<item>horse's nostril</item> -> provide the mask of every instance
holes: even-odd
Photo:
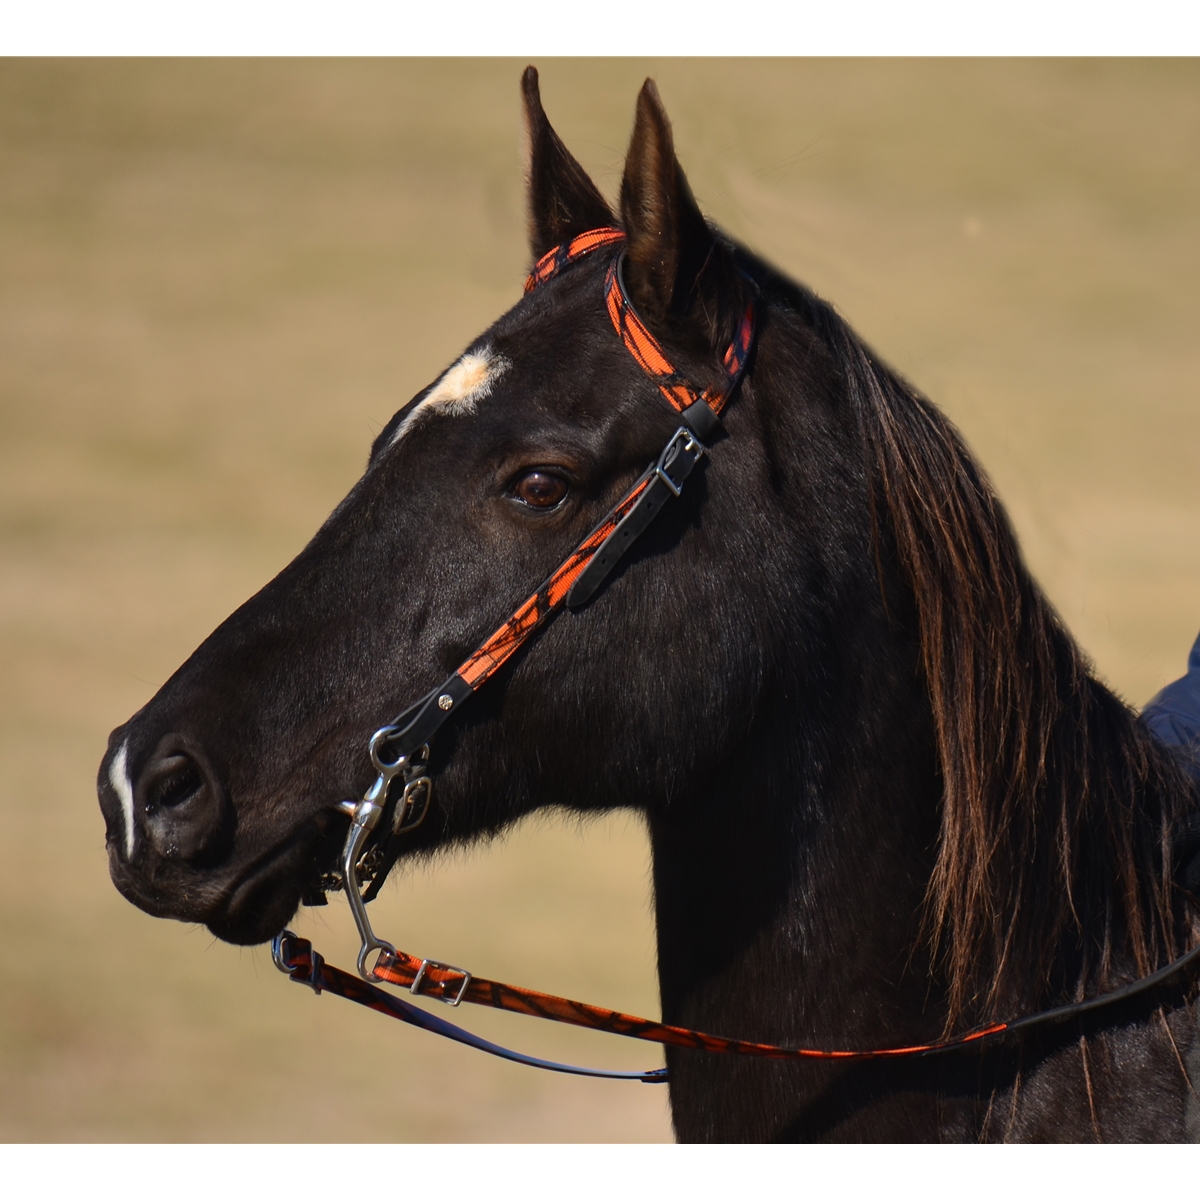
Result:
[[[198,744],[192,739],[180,734],[168,734],[160,742],[141,769],[135,789],[135,799],[142,826],[153,848],[164,858],[194,863],[201,859],[219,856],[226,847],[232,827],[232,812],[220,780]]]
[[[149,782],[146,791],[146,808],[168,808],[181,805],[194,796],[205,784],[205,779],[200,769],[191,758],[179,753],[157,764],[162,773]]]

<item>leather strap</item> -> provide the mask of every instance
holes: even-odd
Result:
[[[393,722],[398,731],[390,740],[397,753],[407,755],[416,752],[467,699],[494,675],[565,602],[572,585],[650,485],[653,471],[646,471],[618,503],[541,585],[470,655],[452,676]]]
[[[685,481],[704,453],[703,445],[689,428],[681,427],[666,446],[657,463],[651,466],[634,487],[646,483],[633,504],[596,550],[567,593],[566,604],[571,609],[581,607],[589,600],[620,559],[631,547],[666,503],[673,497],[678,497]]]
[[[675,1026],[524,988],[477,977],[462,969],[399,952],[381,951],[372,973],[379,981],[406,988],[413,994],[452,1004],[471,1003],[664,1045],[775,1060],[817,1060],[858,1061],[925,1056],[953,1051],[1045,1025],[1057,1024],[1147,993],[1171,981],[1200,959],[1200,945],[1150,975],[1107,993],[1008,1022],[999,1022],[955,1038],[923,1044],[862,1050],[788,1047],[729,1038]],[[325,963],[308,942],[287,930],[275,940],[275,962],[297,982],[328,991],[456,1041],[519,1063],[575,1074],[665,1083],[667,1071],[611,1072],[536,1059],[486,1041]]]
[[[667,1071],[661,1068],[635,1072],[617,1071],[571,1065],[524,1054],[491,1042],[387,993],[349,973],[328,965],[306,940],[286,931],[275,940],[274,953],[276,964],[294,981],[308,986],[318,995],[323,991],[346,998],[373,1010],[470,1047],[519,1064],[557,1072],[590,1077],[660,1083],[667,1082]]]
[[[548,281],[577,259],[604,247],[621,243],[625,240],[625,232],[615,227],[601,227],[579,235],[570,241],[553,248],[539,259],[530,272],[525,282],[524,291],[528,294],[541,284]]]
[[[658,385],[661,393],[685,421],[654,464],[650,466],[610,511],[543,583],[462,663],[454,674],[395,719],[390,743],[397,754],[411,755],[428,742],[441,726],[529,640],[536,630],[565,605],[575,609],[586,603],[656,515],[676,495],[704,450],[704,443],[720,429],[719,415],[743,376],[754,339],[754,303],[749,303],[722,361],[728,382],[724,389],[698,391],[679,374],[629,302],[622,280],[621,255],[609,267],[605,281],[606,305],[615,328],[629,352]],[[529,293],[584,256],[624,241],[624,232],[608,227],[587,232],[541,257],[526,280],[525,291]]]
[[[701,393],[676,371],[663,350],[636,312],[626,292],[623,276],[624,255],[620,255],[610,266],[605,279],[606,305],[613,325],[628,350],[644,371],[654,379],[665,399],[682,415],[702,401],[718,418],[741,378],[753,344],[754,330],[754,305],[752,300],[747,306],[733,340],[723,356],[723,364],[728,380],[727,386],[721,390],[706,389]]]

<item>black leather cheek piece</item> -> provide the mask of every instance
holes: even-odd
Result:
[[[569,609],[579,608],[591,598],[617,563],[671,496],[665,485],[656,479],[645,491],[634,506],[613,531],[572,586],[566,598],[566,604]]]
[[[641,478],[649,478],[650,482],[633,506],[595,553],[567,594],[566,604],[569,609],[579,608],[591,598],[612,569],[670,499],[679,496],[683,484],[704,452],[702,442],[685,426],[680,426],[656,463]]]

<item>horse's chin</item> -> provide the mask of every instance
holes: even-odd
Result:
[[[311,839],[303,839],[285,846],[277,853],[239,879],[225,894],[214,912],[207,915],[205,923],[210,931],[221,940],[240,945],[252,945],[271,940],[287,924],[298,908],[303,888],[302,880],[312,874],[313,845]]]
[[[328,820],[318,820],[302,829],[239,875],[223,892],[220,900],[204,918],[204,923],[218,939],[238,945],[252,945],[269,941],[284,928],[299,906],[304,891],[315,884],[323,865],[327,867],[335,842],[340,846],[340,832],[330,830]]]

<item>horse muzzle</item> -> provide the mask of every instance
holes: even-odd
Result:
[[[237,823],[223,782],[198,743],[186,735],[173,732],[161,737],[148,754],[133,755],[129,736],[112,745],[101,766],[98,787],[101,808],[106,820],[108,843],[127,864],[150,853],[168,862],[199,867],[215,865],[228,855]]]

